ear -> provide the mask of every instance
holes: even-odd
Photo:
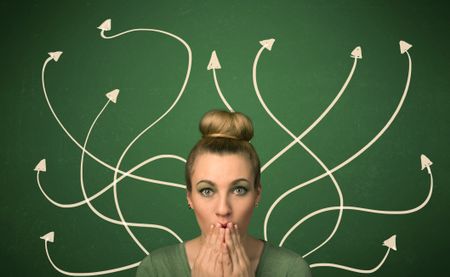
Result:
[[[192,209],[193,207],[192,201],[191,198],[191,192],[189,191],[187,191],[186,196],[188,204]]]
[[[256,195],[257,193],[256,199],[256,203],[259,203],[261,198],[262,187],[261,184],[256,188]]]

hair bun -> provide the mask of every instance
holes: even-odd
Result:
[[[203,115],[199,125],[200,132],[202,133],[203,137],[215,137],[228,138],[240,140],[250,141],[253,136],[253,125],[251,119],[245,115],[239,112],[232,112],[220,110],[212,110]]]

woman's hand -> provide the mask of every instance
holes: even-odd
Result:
[[[207,235],[205,241],[200,249],[199,253],[194,262],[191,274],[194,277],[208,277],[217,276],[221,277],[225,275],[223,275],[222,257],[223,253],[223,242],[225,238],[225,230],[218,225],[211,225],[210,231]]]
[[[256,276],[252,269],[251,264],[247,255],[245,249],[240,240],[240,237],[238,232],[237,225],[233,225],[232,223],[228,223],[227,227],[225,230],[225,242],[222,247],[222,260],[224,276],[229,277],[249,277]]]

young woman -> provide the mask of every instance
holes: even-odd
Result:
[[[256,151],[249,142],[253,136],[253,126],[251,120],[242,113],[213,110],[205,114],[200,121],[200,130],[203,136],[190,152],[186,165],[187,202],[189,206],[194,212],[201,231],[199,236],[187,242],[162,248],[152,252],[141,263],[137,272],[137,277],[158,276],[191,276],[195,277],[212,276],[238,276],[242,277],[257,276],[311,276],[309,267],[299,255],[289,250],[273,246],[269,243],[255,238],[248,234],[247,230],[254,208],[258,206],[261,197],[260,162]]]

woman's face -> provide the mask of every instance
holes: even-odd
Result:
[[[194,210],[198,223],[203,234],[207,234],[211,224],[219,223],[223,226],[230,222],[237,225],[241,235],[246,233],[255,205],[259,201],[261,188],[255,189],[254,184],[254,176],[251,169],[250,161],[240,154],[227,154],[203,153],[196,157],[193,166],[193,171],[191,177],[192,190],[187,192],[187,198],[190,205]]]

